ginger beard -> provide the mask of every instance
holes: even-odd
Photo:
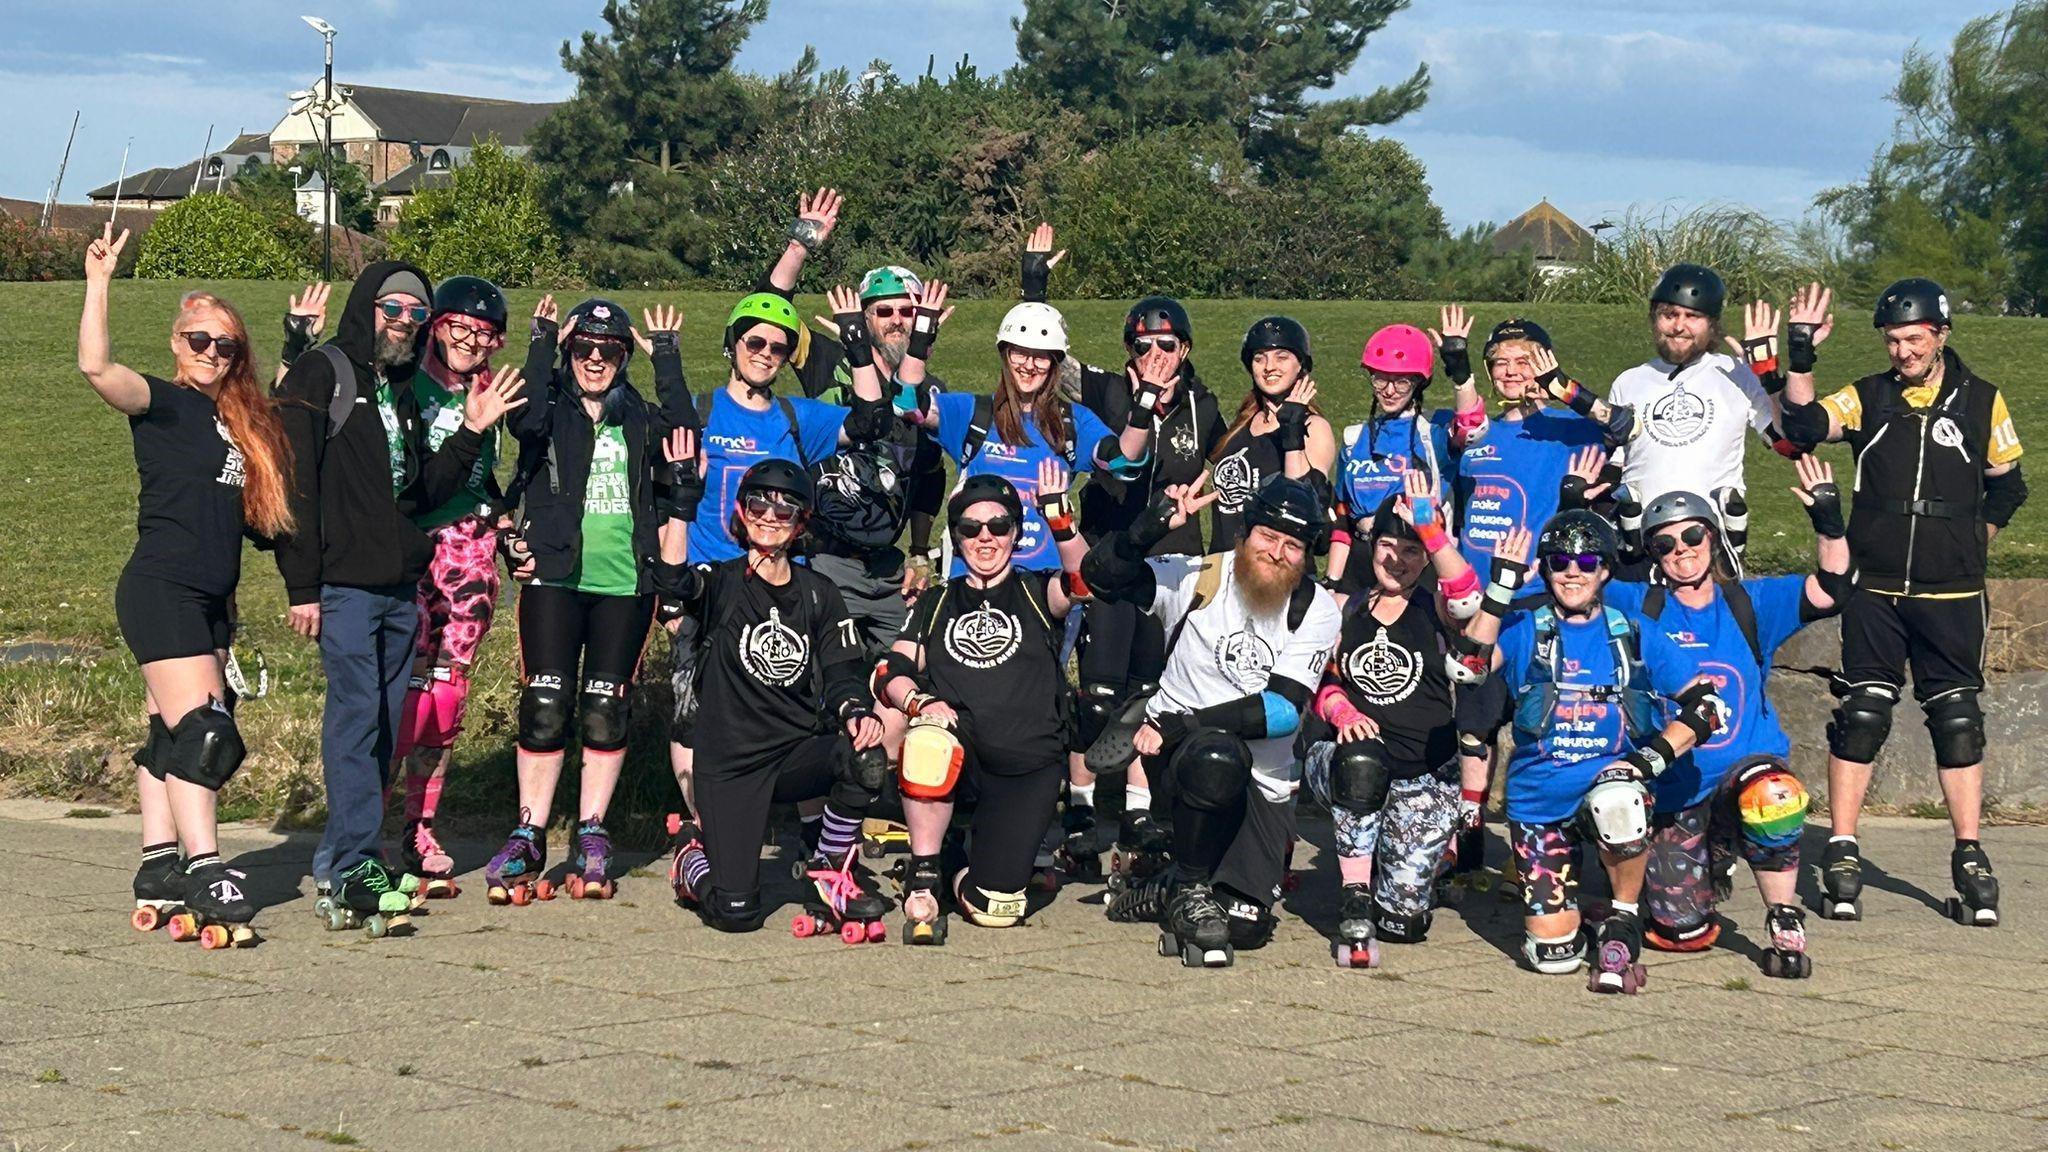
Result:
[[[1235,577],[1240,596],[1254,616],[1268,616],[1279,612],[1302,581],[1306,565],[1306,549],[1301,542],[1263,525],[1251,529],[1235,548]]]
[[[1651,320],[1654,346],[1660,358],[1673,365],[1689,364],[1712,349],[1716,322],[1706,314],[1676,305],[1658,304],[1652,309]]]

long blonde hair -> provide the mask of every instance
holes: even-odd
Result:
[[[245,475],[242,497],[244,522],[266,537],[288,536],[295,526],[289,503],[287,474],[291,471],[291,452],[283,432],[276,404],[258,384],[247,329],[238,311],[225,300],[205,291],[189,292],[181,302],[179,319],[194,308],[216,309],[226,320],[227,334],[240,343],[241,349],[220,381],[216,404],[220,419],[244,459]]]

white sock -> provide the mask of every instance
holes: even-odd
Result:
[[[1070,782],[1069,789],[1070,803],[1074,805],[1093,807],[1095,802],[1095,783],[1091,782],[1087,784],[1074,784]]]
[[[1126,812],[1149,812],[1151,807],[1152,793],[1148,785],[1126,783]]]

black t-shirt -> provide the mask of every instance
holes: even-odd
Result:
[[[965,716],[965,730],[981,768],[995,775],[1022,775],[1062,759],[1066,748],[1064,671],[1057,656],[1060,638],[1046,602],[1044,577],[1014,572],[991,589],[972,588],[964,575],[921,597],[903,637],[922,645],[926,674],[935,693]]]
[[[1371,612],[1366,593],[1351,599],[1332,664],[1351,703],[1377,723],[1395,778],[1411,778],[1427,774],[1457,754],[1451,687],[1444,661],[1446,647],[1442,626],[1428,597],[1416,596],[1392,624],[1382,624]]]
[[[1208,465],[1207,458],[1228,431],[1215,402],[1191,369],[1185,371],[1171,407],[1156,423],[1148,463],[1137,477],[1120,481],[1095,472],[1080,493],[1081,529],[1090,540],[1127,529],[1148,509],[1158,490],[1194,481]],[[1081,401],[1111,428],[1126,427],[1134,399],[1127,376],[1084,365]],[[1201,555],[1204,551],[1200,520],[1192,520],[1171,532],[1151,549],[1150,555],[1184,554]]]
[[[148,376],[149,408],[129,419],[139,480],[137,540],[130,564],[140,564],[142,571],[214,595],[230,595],[238,583],[243,526],[244,456],[232,441],[213,400],[197,390]]]
[[[695,743],[699,756],[743,763],[825,730],[821,713],[824,671],[845,662],[863,660],[863,650],[839,592],[830,582],[803,568],[793,572],[791,582],[778,586],[746,573],[746,556],[715,565],[710,573],[700,618],[709,631],[699,670],[699,714]]]
[[[1286,455],[1280,450],[1276,432],[1254,436],[1248,422],[1230,435],[1211,466],[1210,488],[1220,496],[1213,508],[1213,526],[1209,551],[1218,552],[1232,550],[1243,536],[1245,529],[1243,515],[1253,494],[1267,477],[1283,474]]]

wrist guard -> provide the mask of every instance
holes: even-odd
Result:
[[[1660,776],[1678,756],[1661,734],[1654,737],[1644,745],[1627,753],[1612,767],[1602,770],[1599,776],[1606,776],[1620,768],[1628,778],[1640,783]],[[1597,775],[1594,783],[1601,783]]]
[[[281,360],[287,366],[292,365],[298,357],[313,346],[312,317],[287,313],[283,322],[285,341],[281,354]]]
[[[814,254],[824,241],[826,233],[823,225],[816,221],[800,217],[793,220],[787,227],[787,238],[803,247],[807,254]]]
[[[1051,269],[1050,262],[1051,253],[1027,251],[1021,255],[1020,279],[1023,301],[1043,301],[1047,299]]]
[[[1746,339],[1741,342],[1746,363],[1760,378],[1776,371],[1779,352],[1777,335],[1773,333],[1767,336],[1751,339]]]
[[[680,355],[680,335],[677,331],[663,331],[652,332],[649,337],[652,348],[652,354],[656,356],[667,354],[673,354]]]
[[[862,312],[848,313],[835,313],[834,320],[847,364],[852,368],[872,367],[874,360],[871,338]]]
[[[1162,405],[1163,390],[1151,383],[1141,381],[1134,399],[1128,423],[1132,428],[1149,429],[1153,427]]]
[[[915,311],[907,345],[906,356],[928,361],[938,335],[940,312],[919,306]]]
[[[1835,482],[1824,482],[1807,490],[1814,503],[1806,511],[1817,535],[1830,539],[1840,539],[1846,535],[1846,524],[1844,519],[1840,489]]]
[[[1496,617],[1504,616],[1525,580],[1530,567],[1525,562],[1494,556],[1490,571],[1489,582],[1484,595],[1483,610]]]
[[[1726,705],[1710,682],[1700,681],[1689,685],[1673,698],[1680,708],[1674,720],[1693,732],[1696,745],[1705,743],[1721,726]]]
[[[694,524],[702,500],[706,493],[706,484],[703,476],[699,474],[696,459],[666,462],[669,497],[675,519]]]
[[[1290,401],[1280,403],[1276,411],[1277,426],[1275,434],[1277,442],[1283,454],[1305,449],[1309,411],[1306,405]]]
[[[1472,381],[1473,375],[1469,352],[1469,340],[1464,336],[1444,336],[1441,341],[1440,352],[1446,377],[1453,385],[1462,386]]]
[[[1075,530],[1073,514],[1064,492],[1048,494],[1042,491],[1037,496],[1037,503],[1044,518],[1056,541],[1066,541],[1074,538]]]
[[[1171,520],[1177,509],[1173,501],[1162,493],[1118,540],[1130,549],[1125,554],[1134,559],[1142,559],[1149,555],[1151,549],[1172,531]],[[1119,551],[1124,553],[1124,548],[1120,546]]]
[[[1787,356],[1788,371],[1795,374],[1811,374],[1817,363],[1817,351],[1815,343],[1816,326],[1811,324],[1793,323],[1788,325]]]
[[[1589,508],[1587,493],[1589,485],[1585,477],[1574,474],[1566,474],[1560,482],[1559,493],[1559,511]]]

